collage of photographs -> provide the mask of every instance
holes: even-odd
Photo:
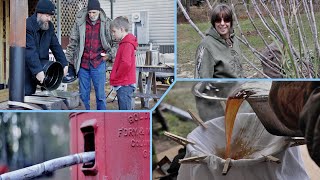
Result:
[[[29,179],[52,180],[290,180],[320,180],[320,0],[165,0],[161,1],[149,0],[0,0],[0,180],[22,180]]]

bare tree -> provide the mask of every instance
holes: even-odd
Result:
[[[188,14],[184,8],[180,0],[176,1],[178,2],[179,7],[182,11],[185,17],[193,28],[197,31],[202,38],[206,37],[205,36],[193,22],[190,18]]]

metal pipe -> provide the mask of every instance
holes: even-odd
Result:
[[[61,32],[61,0],[57,0],[57,37],[60,44],[61,44],[61,35],[62,37]]]
[[[10,172],[0,175],[0,180],[19,180],[36,178],[37,177],[45,174],[49,172],[52,172],[59,169],[71,166],[76,164],[85,163],[92,161],[95,159],[95,152],[93,151],[91,152],[85,152],[71,155],[54,159],[38,164],[25,168]]]
[[[111,6],[111,19],[113,19],[113,1],[115,0],[110,0]]]
[[[26,21],[28,9],[28,0],[10,0],[10,43],[9,41],[10,48],[10,52],[9,75],[9,101],[24,102],[24,90],[25,58],[26,36]],[[10,106],[10,108],[18,108],[14,106]]]

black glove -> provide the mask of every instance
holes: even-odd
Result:
[[[65,83],[70,83],[76,80],[77,78],[75,69],[73,65],[71,64],[70,63],[68,69],[68,73],[64,78],[63,76],[62,82]]]
[[[186,154],[186,147],[179,149],[178,153],[174,158],[171,164],[169,169],[166,171],[171,174],[176,174],[177,176],[180,166],[179,160],[184,158]]]
[[[320,168],[320,88],[316,88],[311,94],[308,99],[301,112],[300,115],[299,121],[302,132],[304,132],[307,146],[309,153],[311,157]]]

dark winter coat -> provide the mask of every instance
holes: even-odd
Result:
[[[63,67],[67,66],[68,62],[63,51],[61,46],[55,34],[54,29],[52,22],[49,22],[49,30],[43,31],[41,36],[41,31],[40,27],[37,22],[37,15],[35,12],[31,17],[27,18],[26,23],[26,41],[25,64],[25,94],[28,95],[35,93],[37,82],[35,77],[39,72],[43,71],[43,64],[49,60],[49,49],[51,50],[56,60],[61,63]]]

